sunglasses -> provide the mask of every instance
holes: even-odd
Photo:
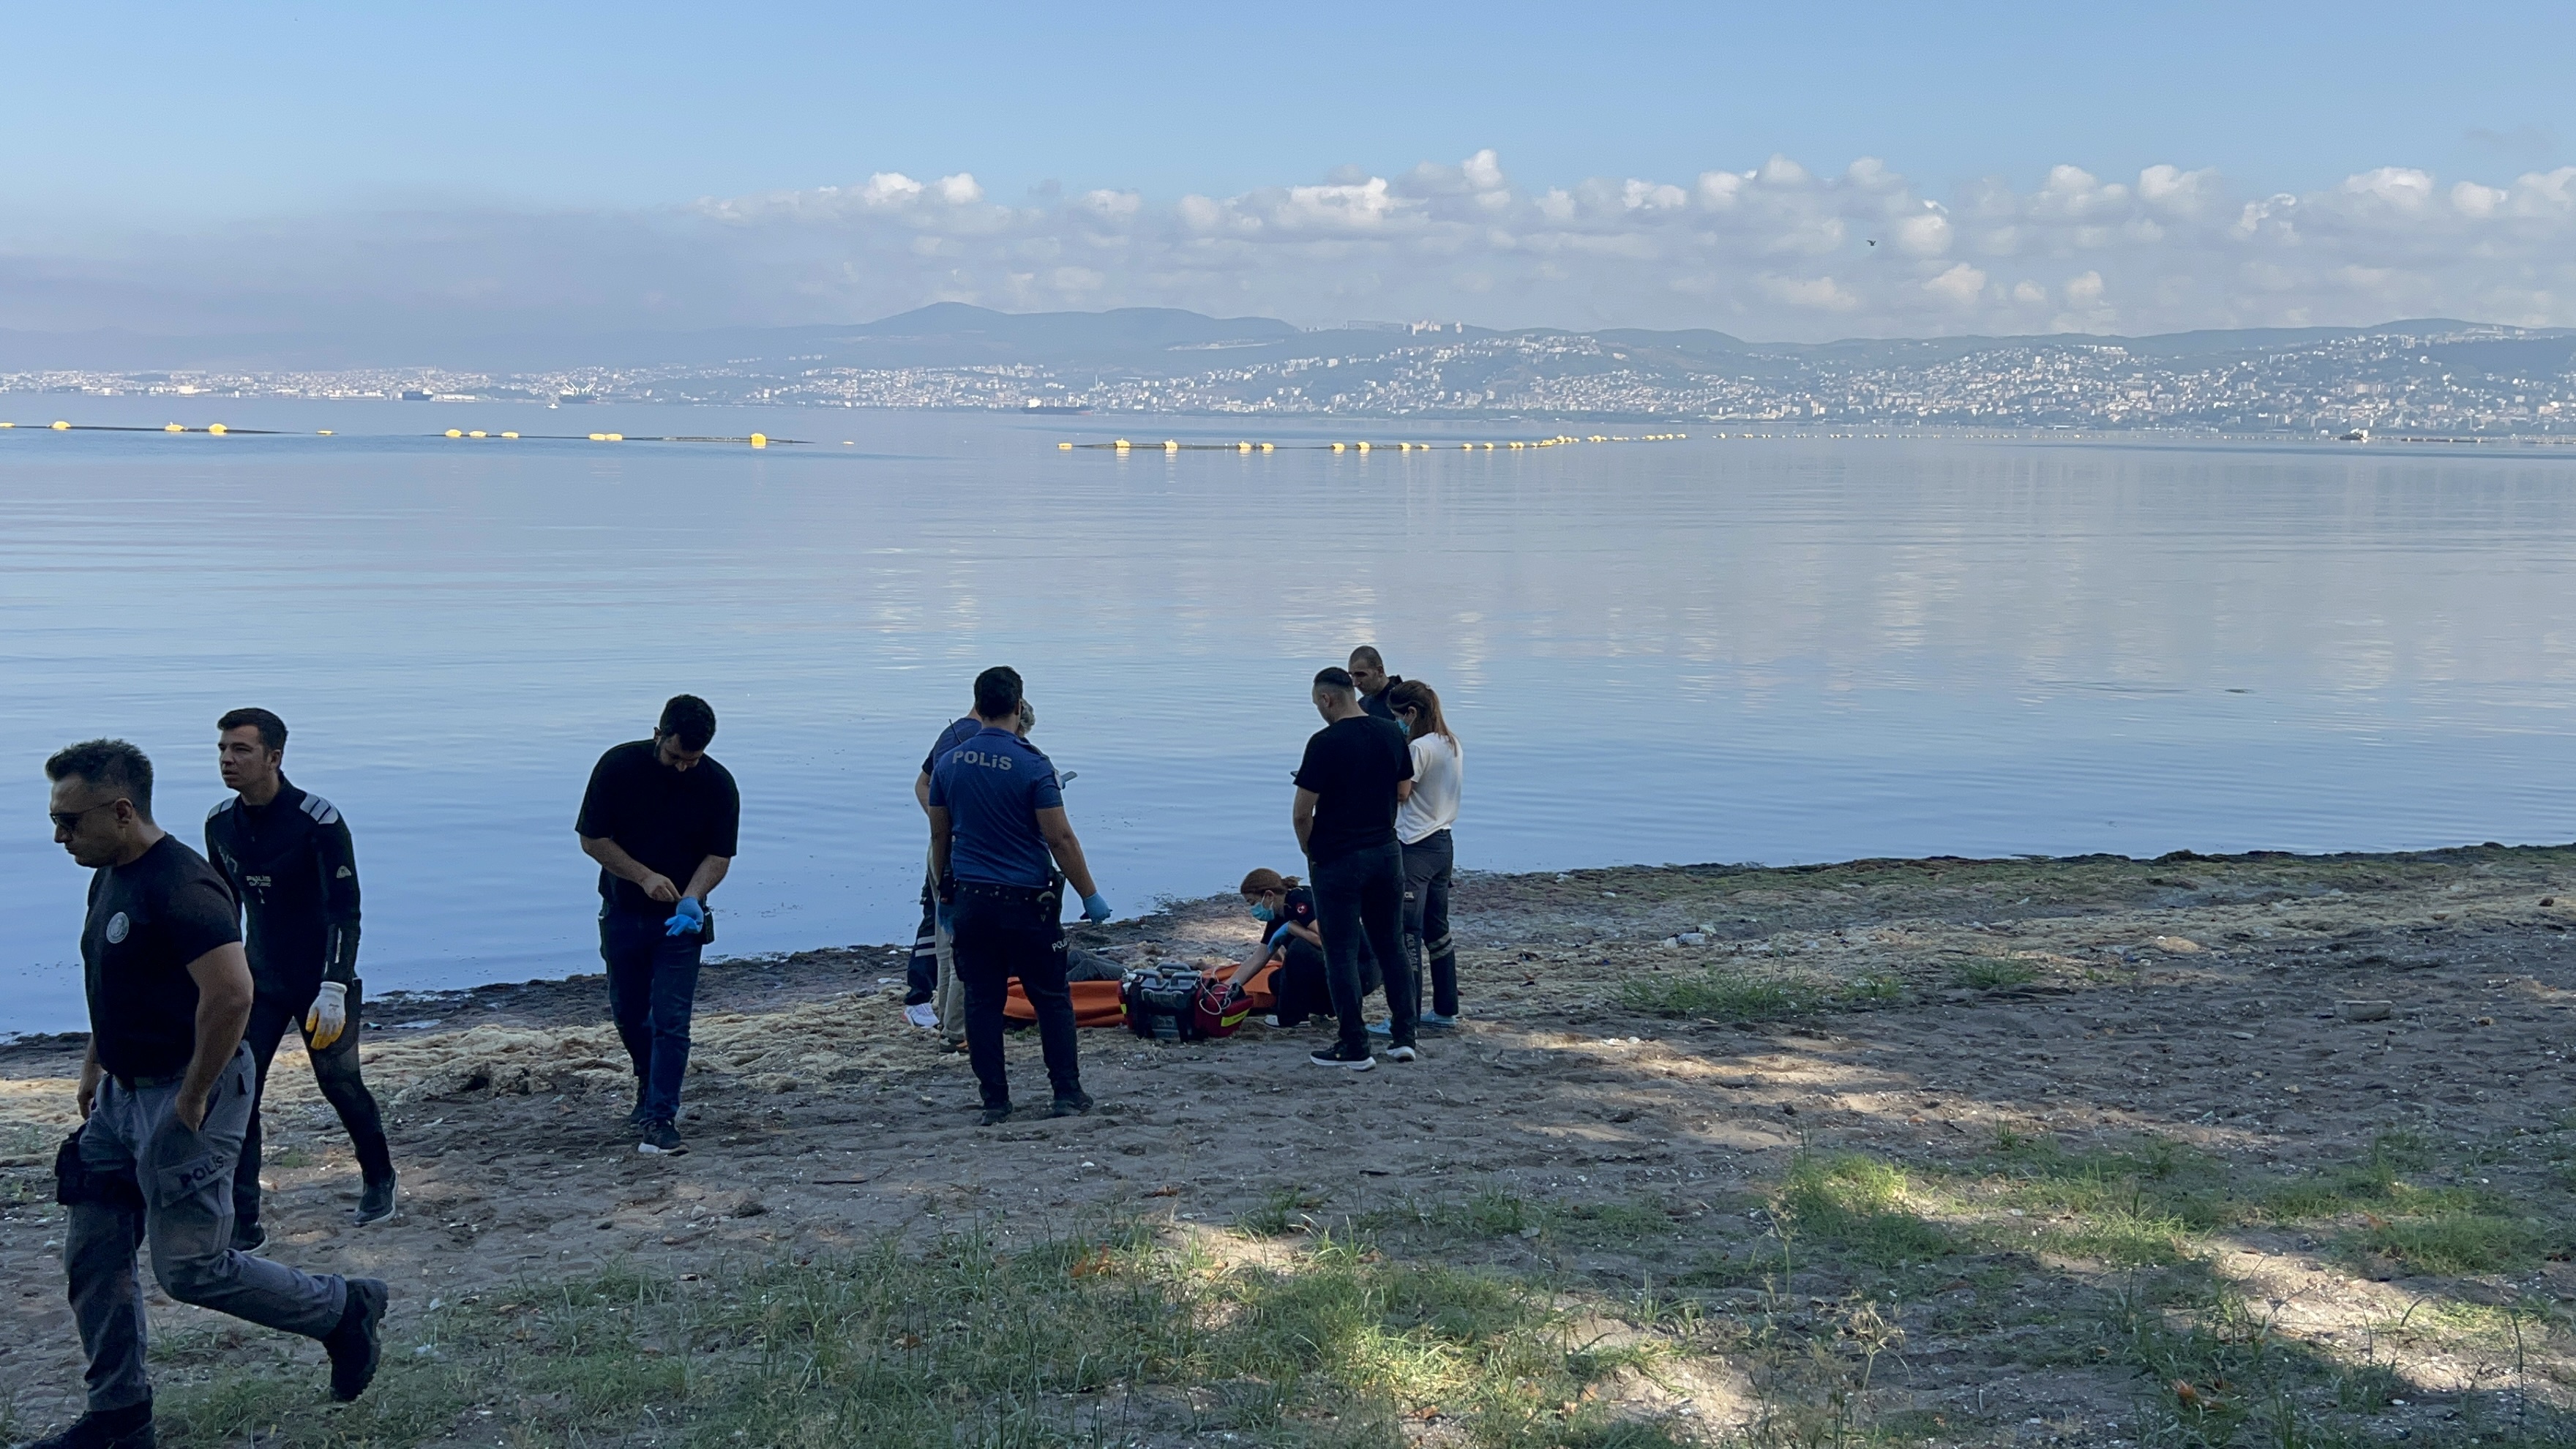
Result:
[[[75,812],[48,812],[49,819],[56,828],[64,830],[76,829],[84,818],[100,810],[125,802],[121,796],[119,799],[102,802]]]

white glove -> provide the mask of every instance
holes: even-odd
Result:
[[[346,1000],[347,987],[344,983],[325,981],[306,1015],[304,1029],[312,1048],[317,1051],[329,1048],[344,1032],[348,1023]]]

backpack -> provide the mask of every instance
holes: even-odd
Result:
[[[1121,979],[1119,992],[1121,1012],[1127,1029],[1141,1037],[1160,1040],[1183,1040],[1195,1037],[1195,999],[1200,979],[1197,972],[1148,967],[1130,969]]]

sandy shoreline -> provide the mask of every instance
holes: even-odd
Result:
[[[1469,877],[1456,906],[1468,1022],[1420,1064],[1352,1076],[1305,1066],[1313,1031],[1164,1046],[1106,1030],[1082,1034],[1094,1116],[975,1130],[966,1064],[899,1020],[902,946],[815,951],[710,966],[702,992],[683,1158],[638,1159],[619,1125],[629,1088],[597,977],[387,998],[366,1046],[407,1191],[399,1222],[361,1231],[342,1221],[357,1184],[344,1140],[291,1057],[273,1089],[270,1220],[280,1260],[391,1279],[399,1315],[610,1264],[691,1273],[718,1261],[799,1260],[973,1221],[1005,1235],[1046,1233],[1086,1214],[1127,1214],[1250,1252],[1276,1252],[1266,1228],[1367,1219],[1389,1247],[1606,1292],[1646,1277],[1736,1313],[1797,1165],[1864,1155],[1910,1173],[1909,1210],[1963,1246],[1942,1266],[1820,1254],[1796,1287],[1820,1303],[1884,1283],[1909,1337],[1909,1375],[1876,1390],[1879,1412],[1941,1414],[1940,1443],[2032,1438],[2107,1444],[2153,1382],[2136,1364],[2049,1359],[2019,1305],[2084,1303],[2111,1290],[2067,1218],[2016,1189],[2012,1161],[2036,1138],[2072,1154],[2158,1143],[2224,1175],[2223,1198],[2273,1204],[2191,1230],[2194,1270],[2272,1308],[2274,1331],[2318,1355],[2396,1359],[2416,1401],[2374,1413],[2433,1433],[2464,1404],[2505,1395],[2526,1414],[2576,1406],[2576,1267],[2568,1263],[2576,1139],[2576,846],[2318,857],[1874,861],[1790,869],[1680,867]],[[0,1047],[0,1272],[11,1316],[0,1350],[23,1430],[66,1411],[80,1373],[55,1262],[49,1150],[70,1121],[76,1038]],[[2416,1175],[2525,1227],[2492,1269],[2429,1271],[2400,1251],[2363,1251],[2391,1209],[2288,1213],[2276,1188],[2421,1139]],[[1712,1346],[1631,1392],[1640,1415],[1688,1410],[1711,1429],[1752,1420],[1769,1390],[1744,1350]],[[1251,922],[1223,897],[1079,935],[1087,943],[1215,961],[1250,940]],[[173,1387],[313,1354],[156,1300],[155,1316],[192,1349],[160,1373]],[[2387,1328],[2411,1301],[2531,1307],[2517,1345],[2483,1332]],[[1545,1208],[1528,1229],[1481,1236],[1439,1214],[1499,1194]],[[1033,1041],[1012,1044],[1023,1101],[1041,1086]],[[2387,1020],[2347,1020],[2339,1001],[2390,1001]],[[1643,1213],[1632,1235],[1578,1228]]]

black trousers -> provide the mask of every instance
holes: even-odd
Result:
[[[309,1054],[317,1084],[348,1132],[365,1181],[381,1181],[394,1173],[378,1105],[362,1081],[360,1069],[362,983],[352,982],[347,993],[348,1024],[340,1037],[327,1049]],[[261,1115],[259,1106],[274,1058],[290,1023],[298,1030],[312,1001],[290,1002],[277,993],[256,990],[244,1037],[255,1063],[254,1101],[234,1168],[233,1189],[236,1221],[257,1222],[260,1213]]]
[[[1271,978],[1277,1016],[1283,1028],[1301,1024],[1310,1016],[1333,1011],[1328,983],[1328,969],[1324,951],[1304,941],[1291,937],[1286,945],[1279,968]]]
[[[1454,944],[1451,939],[1449,915],[1454,859],[1453,832],[1444,829],[1401,849],[1405,885],[1404,930],[1407,961],[1414,975],[1417,998],[1422,982],[1426,952],[1434,1013],[1454,1017],[1460,1009]]]
[[[1401,948],[1404,884],[1400,846],[1391,842],[1311,865],[1311,878],[1327,960],[1327,979],[1342,1046],[1354,1052],[1367,1050],[1360,948],[1363,939],[1382,969],[1385,995],[1389,1005],[1391,1044],[1413,1045],[1419,1004],[1408,958]]]
[[[938,987],[938,969],[936,945],[936,917],[937,905],[933,883],[926,878],[921,893],[921,915],[914,947],[907,961],[905,1006],[933,1003]]]
[[[1076,1026],[1066,974],[1066,945],[1060,921],[1042,912],[1034,890],[961,881],[952,913],[954,971],[964,999],[965,1031],[970,1059],[985,1107],[1011,1105],[1002,1041],[1008,981],[1018,977],[1036,1013],[1044,1060],[1055,1096],[1074,1096],[1081,1091]]]

